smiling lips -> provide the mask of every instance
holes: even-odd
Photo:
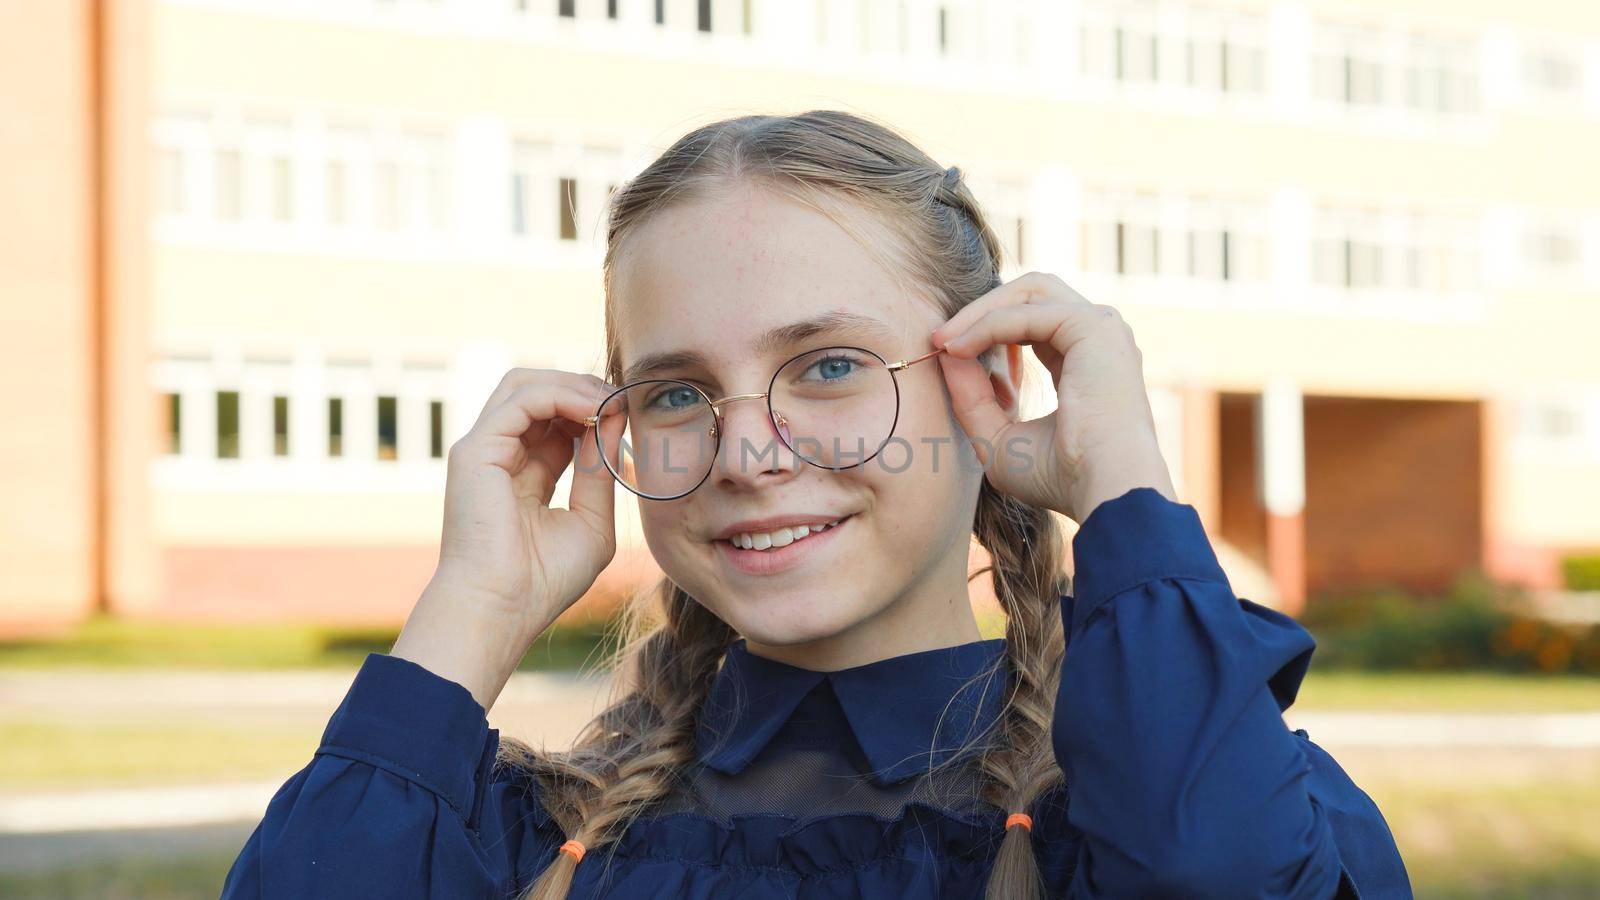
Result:
[[[734,570],[748,576],[773,576],[800,568],[819,554],[823,554],[840,539],[835,536],[841,527],[853,519],[854,513],[831,519],[822,516],[776,518],[743,521],[731,525],[712,541],[720,558]]]
[[[838,525],[843,518],[827,522],[780,527],[770,531],[754,532],[740,532],[725,539],[732,545],[743,549],[763,551],[775,548],[781,548],[807,537]]]

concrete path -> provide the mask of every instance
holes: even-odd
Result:
[[[1291,728],[1304,728],[1312,741],[1331,750],[1336,747],[1504,747],[1600,749],[1600,712],[1576,713],[1431,713],[1403,712],[1317,711],[1298,712],[1293,707],[1284,715]]]

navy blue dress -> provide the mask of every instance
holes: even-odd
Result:
[[[1075,589],[1061,607],[1068,639],[1051,738],[1066,783],[1035,802],[1031,836],[1050,897],[1410,898],[1410,883],[1390,831],[1375,804],[1303,730],[1290,731],[1282,718],[1307,670],[1315,642],[1293,619],[1233,594],[1193,508],[1141,487],[1095,508],[1074,539]],[[834,672],[811,671],[754,654],[738,639],[716,677],[695,733],[698,756],[681,790],[611,844],[590,849],[577,869],[572,897],[825,898],[980,897],[1008,813],[980,800],[973,761],[1002,705],[1004,638],[896,656]],[[368,655],[309,764],[281,786],[228,874],[223,898],[387,897],[482,898],[514,896],[553,860],[565,837],[544,812],[532,780],[493,765],[498,733],[466,689],[402,658]]]

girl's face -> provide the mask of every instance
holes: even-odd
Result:
[[[646,541],[665,574],[770,656],[815,664],[819,659],[876,658],[927,646],[932,632],[977,639],[966,591],[967,552],[981,471],[958,460],[954,448],[959,434],[936,358],[898,372],[900,404],[895,443],[861,467],[832,471],[802,462],[778,439],[763,400],[736,401],[723,406],[723,432],[716,466],[696,491],[675,501],[639,500]],[[659,212],[634,235],[613,282],[624,382],[643,377],[674,378],[698,384],[712,399],[766,391],[777,367],[798,354],[839,344],[870,349],[892,363],[931,351],[929,333],[945,319],[927,297],[908,295],[850,235],[814,209],[758,190],[743,187],[730,198],[700,201]],[[743,533],[776,532],[782,525],[840,523],[778,549],[745,551],[729,539]],[[863,213],[852,222],[877,235],[876,222]],[[759,452],[739,451],[745,441]]]

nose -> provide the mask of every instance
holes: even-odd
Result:
[[[754,487],[792,476],[801,463],[788,446],[787,422],[780,417],[776,422],[770,417],[765,394],[733,396],[721,408],[721,439],[713,476],[721,485]]]

